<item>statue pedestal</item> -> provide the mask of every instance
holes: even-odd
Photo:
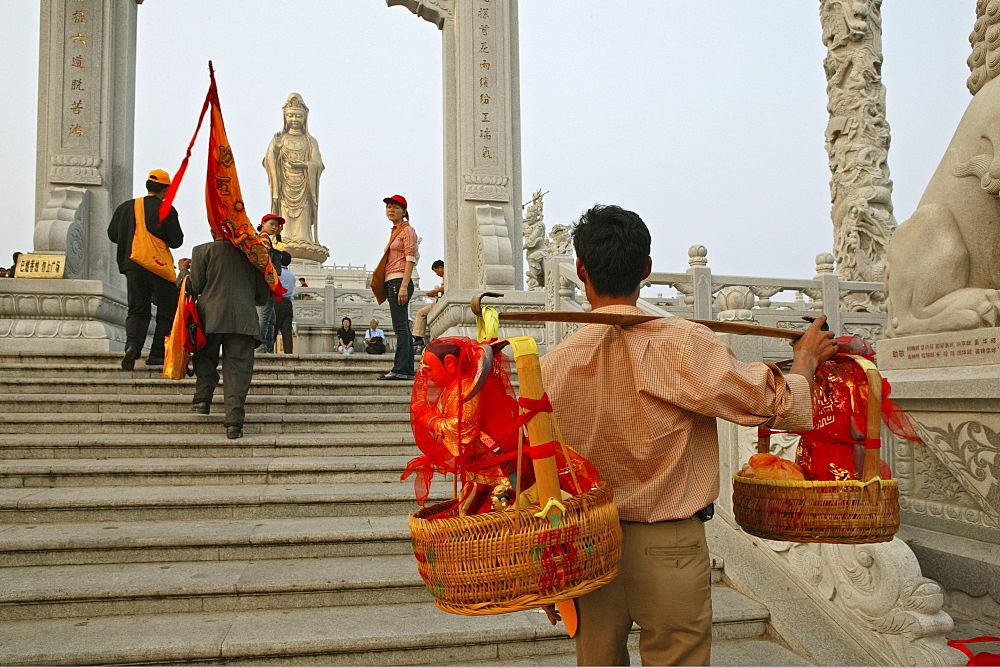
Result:
[[[289,253],[293,258],[315,262],[321,265],[329,258],[329,250],[327,247],[302,240],[295,240],[293,241],[284,242],[283,249]]]
[[[124,351],[125,337],[124,323],[127,313],[126,296],[124,292],[99,280],[0,278],[0,352],[65,353],[117,352]]]
[[[879,368],[892,385],[892,396],[907,412],[925,445],[916,444],[888,435],[890,463],[900,482],[901,529],[898,536],[907,542],[919,559],[924,575],[938,581],[947,590],[948,606],[977,618],[1000,618],[1000,557],[995,550],[1000,541],[1000,327],[887,339],[877,342]]]

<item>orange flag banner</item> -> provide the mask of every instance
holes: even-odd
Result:
[[[161,206],[161,218],[169,212],[171,203],[186,169],[191,150],[201,126],[206,111],[210,110],[210,131],[206,186],[206,205],[209,224],[215,235],[228,239],[232,244],[244,252],[254,266],[261,271],[271,291],[279,302],[286,291],[270,259],[269,246],[261,241],[247,215],[241,193],[235,162],[225,129],[213,67],[209,61],[210,86],[195,133],[188,148],[187,154],[178,170]]]

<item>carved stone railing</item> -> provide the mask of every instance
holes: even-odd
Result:
[[[296,288],[293,317],[302,353],[319,353],[336,351],[335,333],[345,316],[351,318],[353,328],[363,334],[372,319],[376,319],[386,335],[386,350],[392,352],[395,346],[395,338],[388,303],[377,304],[369,288],[340,288],[328,283],[324,288]],[[410,306],[411,317],[417,310],[431,301],[424,291],[418,290],[412,298]]]
[[[884,311],[872,312],[844,310],[841,299],[848,294],[863,294],[880,307],[884,305],[883,283],[842,281],[836,276],[832,254],[822,253],[816,257],[816,275],[811,279],[714,275],[708,265],[705,246],[692,246],[689,250],[689,269],[684,272],[652,272],[643,287],[663,286],[676,292],[675,296],[640,299],[639,306],[649,313],[665,313],[703,320],[726,320],[735,318],[724,301],[720,303],[718,298],[732,293],[731,288],[737,288],[750,299],[742,310],[750,310],[749,320],[767,326],[803,330],[808,324],[801,317],[825,313],[832,330],[839,335],[856,335],[873,342],[883,338],[886,318]],[[546,257],[547,308],[551,310],[589,310],[575,267],[573,256],[563,254]],[[763,355],[766,362],[790,357],[788,342],[777,339],[765,339]],[[576,325],[558,323],[551,326],[550,341],[558,341],[575,331]],[[773,300],[787,293],[794,293],[794,301]]]

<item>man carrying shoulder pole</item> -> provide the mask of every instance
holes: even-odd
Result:
[[[793,345],[794,363],[787,376],[765,363],[741,363],[708,327],[674,316],[629,326],[586,324],[541,359],[543,378],[566,444],[591,461],[613,489],[624,533],[618,577],[608,585],[577,600],[580,621],[576,642],[578,665],[630,665],[626,643],[634,621],[641,627],[640,648],[643,665],[710,665],[712,626],[710,566],[703,522],[711,517],[707,510],[720,493],[716,417],[746,426],[757,426],[775,417],[778,428],[805,430],[812,428],[810,385],[818,364],[836,354],[833,333],[820,330],[826,318],[821,316]],[[597,205],[585,213],[573,230],[577,273],[595,313],[642,314],[636,305],[641,283],[651,274],[650,233],[639,216],[620,207]]]

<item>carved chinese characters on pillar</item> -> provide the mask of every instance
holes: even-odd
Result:
[[[492,0],[476,0],[476,10],[473,19],[476,49],[475,53],[478,63],[474,77],[477,83],[473,88],[474,101],[473,108],[477,110],[478,144],[475,163],[477,167],[493,167],[498,160],[496,123],[500,119],[494,109],[497,105],[491,105],[491,82],[498,73],[498,51],[493,27],[494,9]]]
[[[98,110],[96,94],[99,90],[101,71],[101,45],[102,3],[97,0],[65,0],[63,23],[65,64],[63,80],[61,111],[63,129],[61,146],[68,149],[92,149],[98,146],[98,125],[95,115]]]

